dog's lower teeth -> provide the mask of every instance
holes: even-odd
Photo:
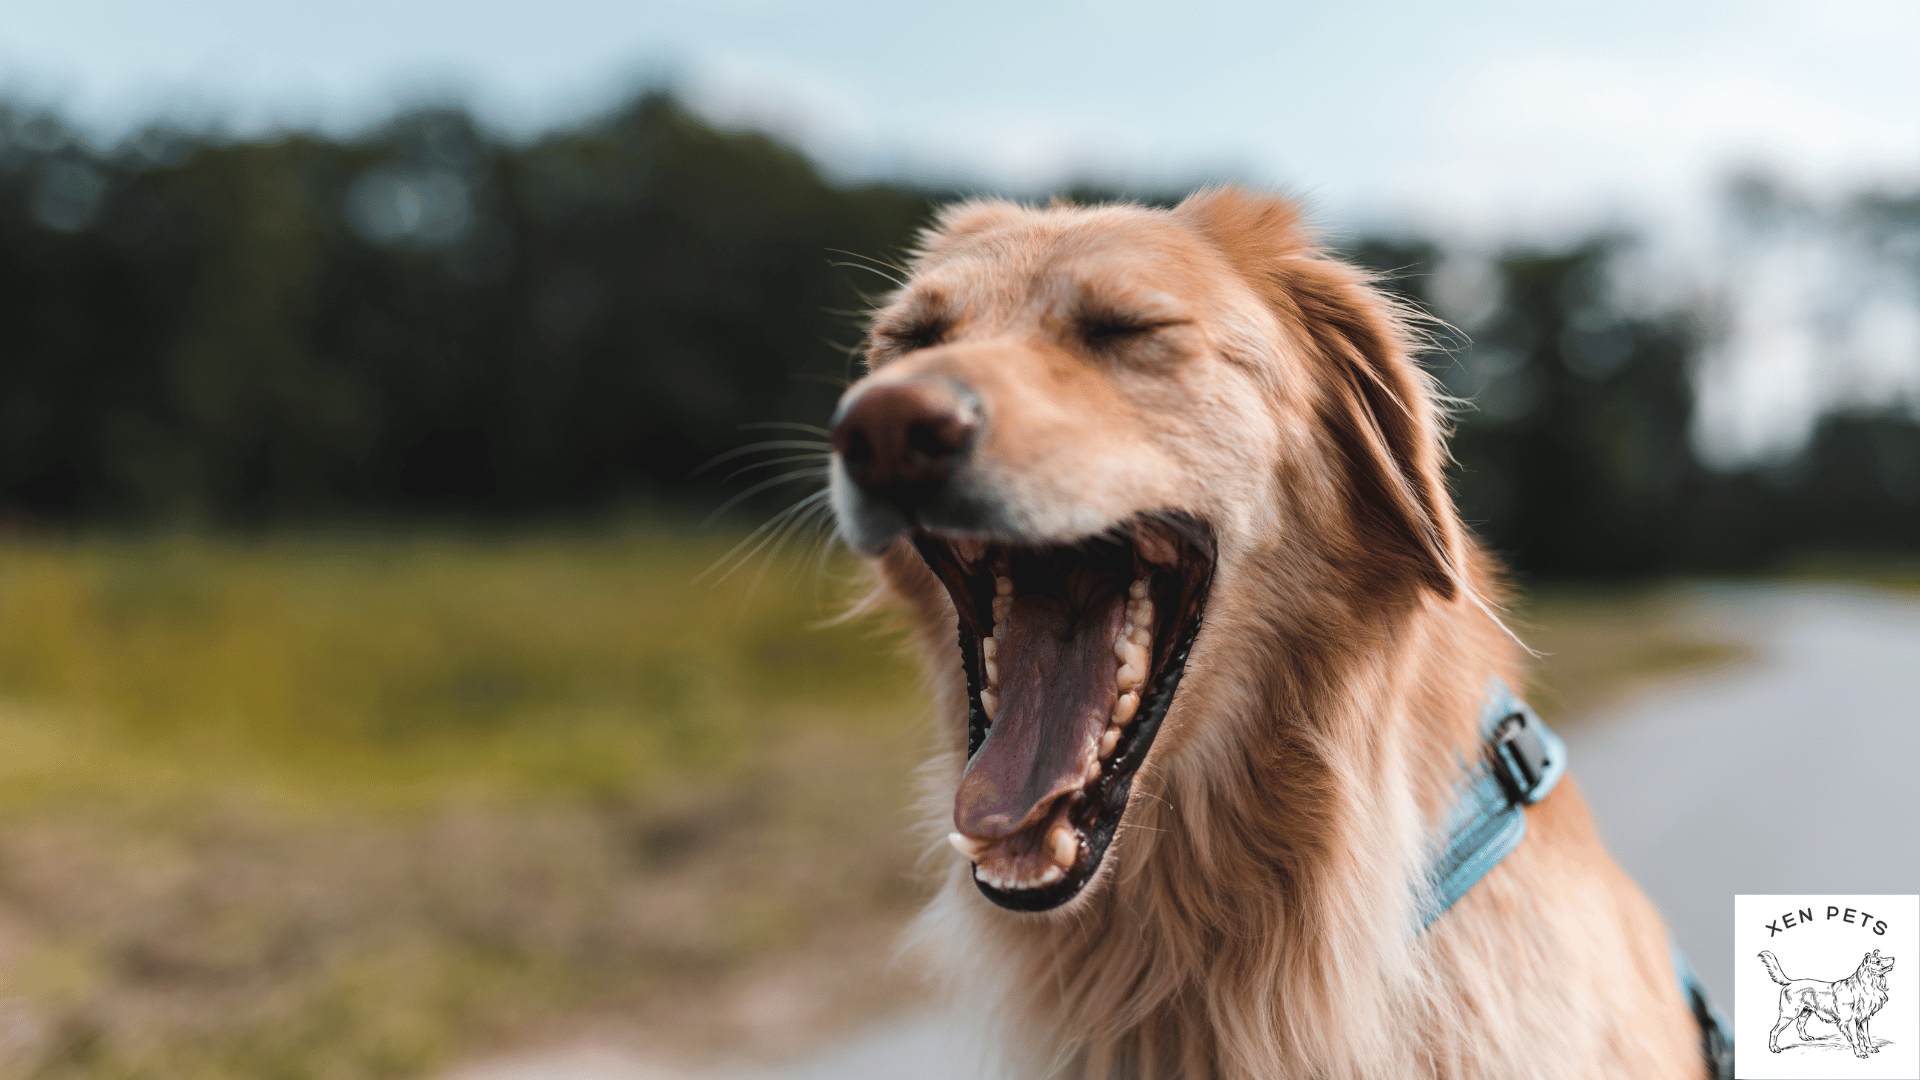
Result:
[[[983,712],[990,721],[996,718],[998,702],[998,694],[991,690],[982,690],[979,696]]]
[[[1063,824],[1054,829],[1050,837],[1050,854],[1054,863],[1063,868],[1070,868],[1078,858],[1079,840],[1072,828]]]
[[[1120,728],[1107,728],[1101,738],[1098,752],[1101,759],[1110,758],[1118,744],[1121,733]]]
[[[998,874],[983,868],[976,868],[976,877],[993,887],[1005,891],[1032,889],[1050,885],[1064,878],[1066,872],[1059,866],[1050,864],[1035,878],[1017,877]]]
[[[1129,723],[1137,712],[1141,700],[1138,691],[1130,690],[1119,695],[1110,714],[1111,722],[1116,725],[1123,727]]]

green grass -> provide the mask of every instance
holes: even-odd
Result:
[[[774,583],[750,592],[739,579],[714,587],[691,580],[724,550],[723,546],[638,536],[603,542],[242,544],[178,543],[12,547],[0,551],[0,686],[23,746],[0,765],[0,803],[40,802],[51,795],[201,786],[210,778],[253,777],[265,791],[390,802],[439,797],[451,786],[528,794],[607,795],[692,774],[720,775],[745,763],[754,739],[785,712],[822,709],[855,724],[906,686],[900,665],[875,661],[870,632],[809,628],[833,613],[834,591]],[[107,768],[77,769],[63,754],[125,755]],[[58,712],[56,740],[35,717]],[[91,746],[74,741],[76,723],[94,738]]]
[[[751,589],[751,572],[715,585],[694,582],[727,544],[638,532],[577,538],[0,543],[0,1075],[50,1080],[380,1080],[431,1076],[462,1059],[529,1042],[610,1031],[693,1056],[781,1049],[898,1005],[911,984],[887,964],[893,934],[921,896],[907,824],[913,769],[928,744],[913,674],[881,624],[821,626],[848,597],[844,562],[824,577],[781,566]],[[1545,592],[1518,619],[1548,655],[1531,695],[1559,723],[1647,678],[1738,656],[1676,623],[1671,595],[1656,589]]]

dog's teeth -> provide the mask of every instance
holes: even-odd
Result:
[[[996,594],[1000,596],[1011,596],[1014,590],[1014,586],[1010,577],[1004,576],[996,576],[995,582]]]
[[[1140,694],[1136,691],[1130,690],[1119,695],[1112,709],[1110,716],[1112,723],[1120,727],[1126,726],[1133,718],[1136,713],[1140,703]]]
[[[1148,594],[1149,584],[1145,577],[1132,582],[1129,588],[1129,596],[1131,600],[1137,601],[1144,600]]]
[[[1063,868],[1071,867],[1077,861],[1079,849],[1079,839],[1072,827],[1063,822],[1054,828],[1049,837],[1049,852],[1054,863]]]
[[[1112,755],[1118,743],[1121,733],[1121,728],[1111,727],[1105,730],[1101,738],[1098,750],[1099,757],[1104,760]]]
[[[998,682],[997,663],[997,639],[993,637],[982,638],[982,644],[981,654],[986,681],[989,686],[997,686]]]
[[[948,842],[964,857],[971,861],[977,861],[990,842],[976,840],[958,832],[953,832],[948,835]]]
[[[998,694],[991,690],[982,690],[979,695],[983,711],[989,721],[996,718],[998,702]]]
[[[1140,599],[1131,601],[1126,605],[1126,618],[1129,625],[1133,627],[1146,627],[1151,625],[1154,608],[1151,600]]]
[[[1130,641],[1116,646],[1116,654],[1122,663],[1116,678],[1116,685],[1123,691],[1133,690],[1143,684],[1148,664],[1148,653],[1146,647]]]
[[[1004,627],[1010,615],[1013,599],[1009,596],[997,596],[992,603],[992,613],[996,632]]]
[[[1066,874],[1060,866],[1049,866],[1032,885],[1025,887],[1041,887],[1052,884],[1062,879]]]

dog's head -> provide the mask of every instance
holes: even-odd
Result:
[[[1862,968],[1872,974],[1877,976],[1884,975],[1893,968],[1895,958],[1888,956],[1882,956],[1878,950],[1874,950],[1863,957]]]
[[[1442,485],[1440,440],[1424,379],[1409,359],[1401,320],[1361,272],[1314,250],[1290,202],[1223,189],[1198,194],[1171,211],[1132,206],[1032,209],[1001,202],[966,203],[944,212],[925,238],[906,283],[873,317],[868,374],[845,393],[833,422],[832,498],[843,535],[857,550],[899,561],[916,554],[946,588],[922,592],[926,618],[956,619],[970,708],[967,768],[956,789],[953,842],[975,862],[974,879],[993,902],[1019,910],[1048,910],[1073,898],[1093,879],[1127,807],[1133,779],[1162,732],[1183,722],[1174,696],[1212,598],[1259,560],[1264,591],[1280,589],[1305,606],[1331,595],[1397,603],[1425,589],[1449,599],[1457,588],[1458,529]]]

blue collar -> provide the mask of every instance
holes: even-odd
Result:
[[[1527,829],[1524,808],[1545,798],[1564,773],[1567,754],[1563,741],[1497,678],[1489,678],[1481,705],[1480,724],[1483,751],[1474,763],[1461,762],[1465,781],[1456,789],[1443,844],[1436,853],[1430,872],[1432,895],[1422,918],[1422,928],[1431,925],[1520,843]]]
[[[1527,830],[1524,808],[1545,798],[1564,774],[1568,755],[1564,742],[1498,678],[1489,678],[1480,710],[1481,752],[1474,763],[1461,762],[1463,778],[1455,793],[1442,843],[1437,845],[1429,874],[1431,891],[1428,905],[1422,913],[1422,929],[1430,926],[1522,841]],[[1676,943],[1670,945],[1677,983],[1702,1030],[1702,1048],[1712,1080],[1731,1080],[1733,1074],[1732,1029],[1721,1016]]]

